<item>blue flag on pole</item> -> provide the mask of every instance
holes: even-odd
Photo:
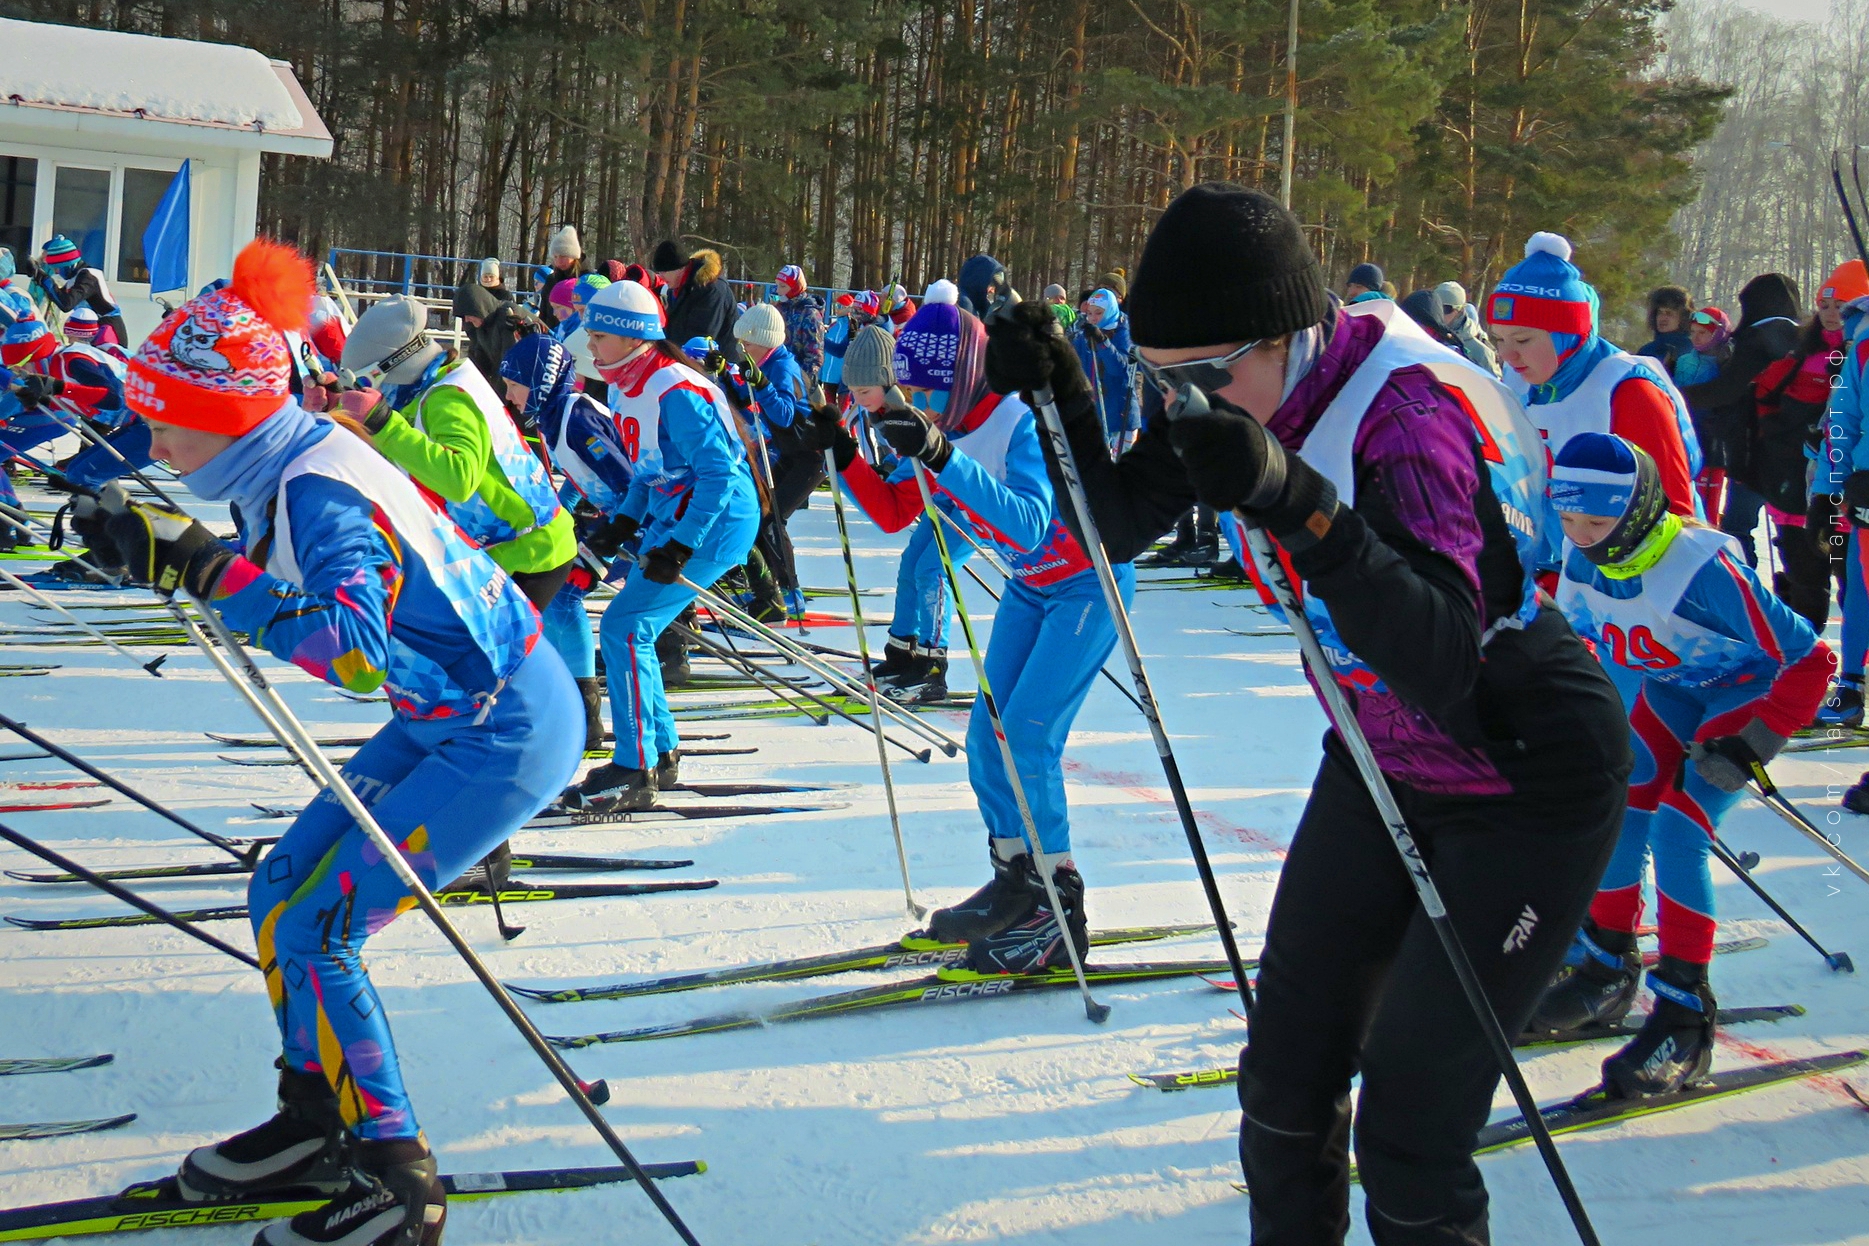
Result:
[[[149,271],[151,292],[189,288],[189,250],[191,213],[190,176],[191,161],[184,160],[156,208],[142,238],[145,261]]]

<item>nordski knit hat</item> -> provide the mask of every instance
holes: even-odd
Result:
[[[896,384],[895,358],[896,342],[889,331],[877,325],[864,325],[850,336],[844,356],[842,381],[847,387],[872,386],[885,388]]]
[[[434,360],[443,354],[443,348],[430,339],[427,332],[428,307],[407,295],[396,295],[376,302],[362,314],[346,339],[340,364],[358,376],[370,378],[378,387],[403,385],[417,381]]]
[[[786,336],[784,322],[776,307],[769,303],[757,303],[749,307],[737,319],[734,328],[734,336],[743,343],[760,348],[774,348],[783,345]]]
[[[164,423],[238,438],[289,402],[293,355],[284,333],[306,331],[316,288],[309,261],[294,248],[258,237],[237,255],[228,287],[190,300],[164,318],[130,361],[125,389],[126,404],[139,416]]]
[[[1569,240],[1560,234],[1538,231],[1527,240],[1524,259],[1506,271],[1487,300],[1487,319],[1490,324],[1523,326],[1586,339],[1594,330],[1595,295],[1571,260],[1573,249]]]
[[[1211,182],[1188,188],[1171,203],[1150,233],[1126,300],[1133,341],[1139,346],[1166,348],[1196,347],[1277,337],[1319,324],[1330,310],[1321,269],[1294,216],[1269,195],[1231,183]]]

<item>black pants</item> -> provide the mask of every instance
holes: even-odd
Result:
[[[1351,1078],[1364,1077],[1353,1130],[1371,1237],[1381,1246],[1483,1246],[1488,1240],[1486,1191],[1470,1151],[1487,1117],[1500,1072],[1371,798],[1333,735],[1280,877],[1270,917],[1249,1041],[1241,1056],[1241,1157],[1249,1188],[1254,1246],[1339,1246],[1350,1228],[1347,1161],[1352,1129]],[[1627,771],[1579,784],[1566,798],[1434,796],[1391,784],[1484,988],[1508,1036],[1523,1028],[1581,921],[1618,838],[1626,792]]]
[[[1821,634],[1828,622],[1831,599],[1831,560],[1829,548],[1805,526],[1776,525],[1774,544],[1779,553],[1782,570],[1774,576],[1773,590],[1792,610],[1805,618]]]
[[[575,563],[574,559],[552,569],[540,572],[516,572],[510,573],[514,582],[540,612],[544,612],[548,604],[567,581]]]
[[[783,453],[774,464],[771,494],[774,511],[763,518],[755,539],[754,548],[768,575],[781,591],[799,588],[794,553],[786,522],[807,500],[826,473],[822,456],[806,453],[797,454]],[[749,561],[749,572],[756,589],[762,588],[760,570]]]

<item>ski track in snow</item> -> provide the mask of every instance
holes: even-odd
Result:
[[[1228,995],[1194,980],[1098,988],[1113,1017],[1093,1027],[1070,992],[571,1052],[572,1067],[613,1087],[606,1115],[645,1161],[705,1158],[710,1172],[661,1186],[704,1243],[860,1244],[1011,1241],[1079,1246],[1234,1243],[1247,1239],[1247,1202],[1235,1192],[1238,1103],[1227,1089],[1166,1094],[1133,1086],[1125,1074],[1232,1064],[1244,1034]],[[528,984],[583,983],[723,966],[883,942],[907,928],[872,742],[852,725],[788,719],[711,725],[758,754],[688,761],[687,778],[862,782],[836,795],[849,809],[780,817],[525,833],[520,844],[538,850],[692,856],[698,865],[669,876],[720,878],[711,892],[526,906],[524,938],[502,947],[485,911],[453,916],[502,979]],[[0,1144],[0,1203],[13,1204],[92,1195],[171,1171],[185,1150],[250,1126],[270,1113],[276,1034],[258,975],[166,928],[40,933],[0,929],[0,1057],[118,1053],[104,1069],[0,1081],[0,1121],[140,1113],[131,1127],[88,1137]],[[1604,1240],[1668,1246],[1869,1242],[1869,1116],[1840,1085],[1869,1089],[1869,1073],[1851,1072],[1560,1140]],[[1317,764],[1323,724],[1288,637],[1237,637],[1263,614],[1211,611],[1208,603],[1247,604],[1244,592],[1139,593],[1137,631],[1246,956],[1257,952],[1280,861]],[[414,913],[372,940],[367,956],[390,1011],[415,1105],[446,1170],[610,1163],[609,1154],[422,916]],[[0,660],[57,660],[61,670],[0,685],[7,711],[213,831],[278,834],[247,802],[307,799],[312,788],[294,769],[229,767],[202,732],[260,729],[199,655],[177,650],[157,683],[99,648],[0,646]],[[1094,926],[1203,921],[1207,911],[1146,732],[1129,703],[1100,680],[1066,754],[1075,845]],[[1869,1045],[1869,999],[1859,978],[1836,975],[1733,880],[1716,874],[1724,937],[1766,933],[1770,947],[1716,961],[1714,986],[1726,1005],[1804,1003],[1808,1016],[1726,1034],[1719,1067]],[[1744,803],[1722,828],[1729,844],[1763,854],[1758,875],[1820,939],[1869,965],[1869,893],[1761,806]],[[891,756],[918,897],[931,906],[971,891],[987,868],[963,758],[922,765]],[[450,1243],[674,1240],[636,1189],[615,1188],[454,1205]],[[120,798],[99,810],[10,814],[8,822],[95,867],[217,858],[173,826]],[[884,980],[855,975],[529,1010],[547,1034],[581,1033],[670,1021]],[[1480,1161],[1493,1197],[1494,1240],[1535,1246],[1575,1241],[1535,1152],[1527,1147]],[[1784,792],[1869,857],[1869,824],[1831,810],[1869,754],[1809,753],[1774,766]],[[384,707],[353,702],[270,657],[260,659],[314,732],[380,724]],[[1523,1055],[1533,1092],[1547,1102],[1584,1089],[1611,1048],[1601,1044]],[[91,891],[2,881],[0,912],[37,917],[115,913],[121,906]],[[842,585],[843,567],[826,498],[793,521],[804,583]],[[241,902],[233,880],[132,883],[151,898],[180,907]],[[892,583],[898,543],[857,522],[859,574],[866,587]],[[1210,937],[1110,951],[1105,960],[1220,955]],[[234,1246],[251,1228],[152,1233],[147,1241]],[[57,762],[5,762],[5,782],[71,778]],[[47,616],[4,594],[0,623],[43,623]],[[814,628],[815,640],[849,649],[848,628]],[[66,593],[85,606],[147,597]],[[219,936],[250,947],[243,924],[218,923]],[[965,653],[954,653],[954,685],[972,686]],[[964,714],[930,715],[958,737]],[[880,643],[887,612],[867,602]],[[36,867],[10,848],[0,864]]]

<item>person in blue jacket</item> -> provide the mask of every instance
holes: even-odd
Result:
[[[1705,1074],[1711,1064],[1717,1007],[1707,979],[1715,935],[1711,848],[1721,818],[1738,801],[1754,767],[1770,761],[1817,710],[1836,659],[1807,622],[1762,586],[1733,537],[1671,513],[1658,468],[1647,452],[1613,433],[1585,432],[1571,438],[1556,457],[1548,491],[1567,538],[1556,602],[1579,635],[1592,643],[1628,709],[1636,759],[1621,836],[1566,963],[1528,1025],[1536,1033],[1619,1023],[1628,1012],[1639,987],[1641,958],[1636,942],[1645,862],[1653,855],[1661,957],[1647,980],[1657,999],[1637,1035],[1603,1064],[1603,1082],[1613,1096],[1634,1097],[1668,1093]]]
[[[585,324],[594,361],[609,386],[610,405],[623,446],[633,451],[634,473],[615,518],[599,535],[598,546],[614,551],[637,539],[641,551],[602,618],[599,633],[610,694],[615,746],[612,758],[563,794],[567,807],[597,812],[644,808],[678,779],[679,737],[665,694],[655,639],[696,597],[695,585],[711,585],[729,568],[745,561],[761,517],[750,469],[724,396],[665,336],[663,311],[652,293],[632,280],[600,289],[587,307]]]
[[[1113,454],[1121,453],[1141,429],[1140,399],[1127,319],[1113,290],[1098,288],[1081,301],[1078,318],[1070,332],[1071,343],[1092,386]]]
[[[630,447],[626,447],[611,411],[579,389],[573,359],[559,342],[543,334],[524,337],[507,352],[500,366],[508,402],[521,411],[523,420],[539,429],[551,461],[566,477],[559,499],[577,519],[588,550],[604,544],[596,534],[620,513],[634,473]],[[545,637],[557,648],[578,684],[586,715],[585,752],[600,751],[607,735],[602,715],[603,688],[596,671],[596,641],[584,600],[597,581],[595,569],[582,557],[541,614]],[[616,548],[604,546],[601,556],[614,557]]]
[[[309,263],[291,249],[260,239],[240,252],[229,288],[192,300],[168,315],[130,363],[129,404],[150,424],[154,447],[198,497],[229,502],[240,536],[237,550],[179,511],[131,502],[118,486],[106,492],[102,509],[133,579],[166,595],[183,586],[269,652],[350,693],[388,692],[393,718],[345,765],[345,777],[429,886],[457,877],[536,813],[576,770],[577,692],[555,649],[540,642],[538,615],[507,573],[475,546],[355,429],[306,412],[288,392],[292,357],[283,332],[305,328],[314,291]],[[439,1243],[447,1197],[409,1100],[384,1008],[362,959],[364,941],[413,906],[403,882],[329,791],[312,802],[254,869],[246,894],[257,950],[282,1039],[277,1114],[255,1129],[189,1153],[178,1176],[182,1196],[212,1204],[286,1187],[330,1193],[331,1202],[261,1231],[259,1246],[328,1245],[334,1223],[349,1246]]]
[[[1054,912],[1027,843],[1025,826],[984,699],[975,699],[967,737],[969,779],[987,826],[993,879],[972,896],[930,915],[929,934],[937,940],[968,943],[967,968],[993,974],[1032,972],[1069,964],[1064,938],[1088,955],[1083,880],[1073,861],[1061,760],[1071,725],[1117,638],[1093,566],[1058,515],[1032,412],[1017,394],[1000,395],[972,383],[984,370],[985,333],[980,321],[951,302],[927,301],[902,328],[893,364],[901,386],[872,423],[891,448],[926,471],[933,494],[951,500],[958,518],[1004,556],[1012,572],[996,613],[984,663],[1025,798],[1064,911]],[[857,442],[833,408],[823,407],[810,417],[813,444],[832,451],[844,490],[885,531],[899,531],[925,514],[912,464],[902,478],[885,480],[859,455]],[[1115,568],[1125,600],[1133,594],[1133,570],[1126,563]],[[949,409],[957,392],[980,394],[965,411]]]

